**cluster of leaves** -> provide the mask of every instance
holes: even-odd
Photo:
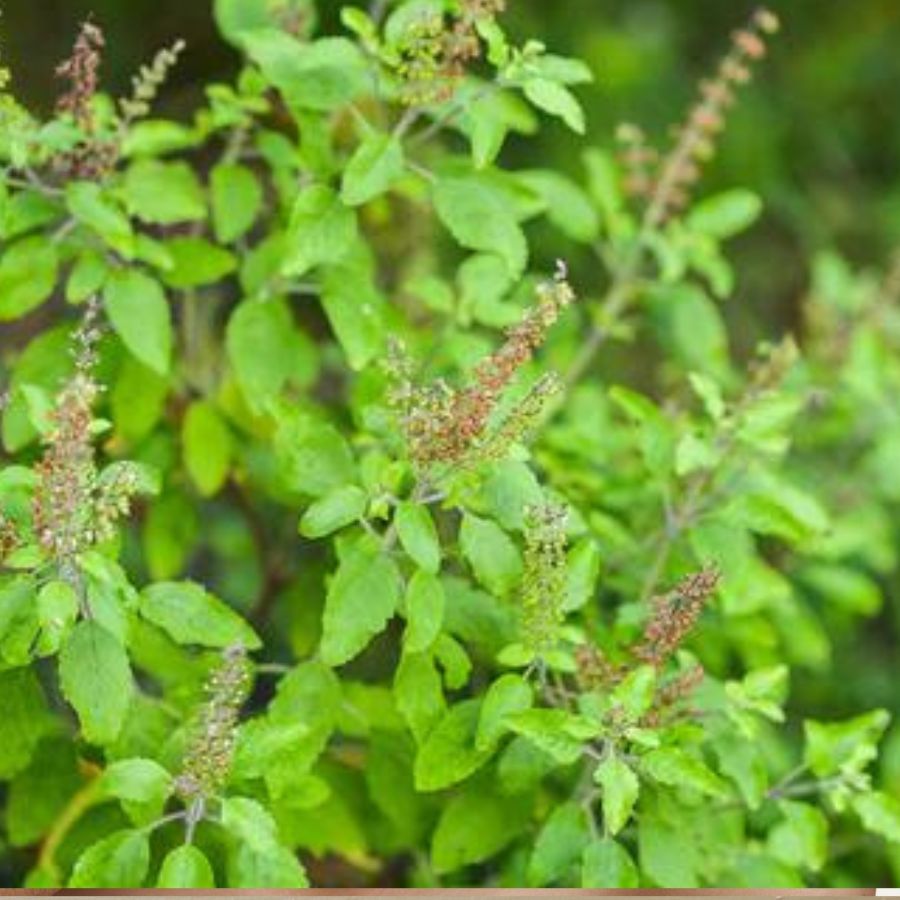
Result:
[[[315,37],[316,11],[310,0],[217,0],[216,23],[245,60],[236,84],[209,84],[206,103],[189,124],[152,117],[152,102],[182,47],[164,51],[136,79],[132,97],[115,102],[101,92],[103,33],[87,23],[58,73],[66,83],[55,117],[42,122],[20,106],[0,77],[0,322],[26,340],[8,359],[0,482],[0,758],[4,819],[0,872],[31,887],[297,887],[309,884],[665,886],[846,884],[884,871],[885,847],[900,844],[900,805],[870,774],[889,715],[877,709],[840,721],[804,721],[800,738],[786,716],[790,669],[827,666],[830,626],[876,613],[882,579],[897,571],[890,512],[900,498],[890,470],[898,452],[898,274],[875,283],[823,258],[804,333],[763,347],[749,365],[733,360],[719,308],[735,282],[723,245],[757,218],[761,202],[743,188],[690,202],[726,107],[778,23],[761,12],[741,31],[665,156],[654,155],[636,203],[627,194],[649,145],[630,140],[623,161],[599,146],[584,150],[584,183],[550,170],[501,168],[505,142],[553,119],[581,134],[585,117],[572,88],[592,77],[584,64],[508,38],[493,0],[411,0],[343,10],[347,36]],[[539,258],[543,229],[597,252],[602,262],[577,301],[565,266]],[[633,342],[649,343],[646,384],[626,386],[597,357]],[[863,846],[870,869],[854,868],[843,849]]]

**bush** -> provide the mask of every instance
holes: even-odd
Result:
[[[696,199],[699,181],[730,107],[779,25],[765,10],[742,27],[667,146],[659,148],[633,124],[620,128],[617,147],[581,147],[582,180],[548,168],[508,169],[504,147],[555,119],[579,136],[586,128],[577,88],[592,78],[586,64],[505,35],[501,0],[419,0],[343,10],[344,35],[317,36],[313,4],[217,0],[216,24],[245,60],[235,84],[213,84],[190,124],[153,117],[152,104],[184,47],[176,43],[139,72],[131,96],[117,102],[101,92],[102,28],[87,22],[58,73],[63,85],[55,116],[42,122],[19,105],[2,74],[0,318],[14,341],[1,428],[8,459],[0,474],[0,773],[4,786],[3,880],[32,887],[298,887],[308,885],[676,887],[840,885],[885,881],[900,838],[900,802],[871,773],[890,714],[880,708],[822,722],[787,704],[792,670],[827,678],[831,632],[853,629],[880,610],[883,589],[896,575],[900,275],[856,274],[833,254],[819,257],[802,327],[743,360],[732,353],[720,306],[736,287],[725,246],[760,216],[761,199],[742,187]],[[563,243],[599,262],[572,272],[542,250]]]

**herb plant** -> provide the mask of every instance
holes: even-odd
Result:
[[[190,49],[177,42],[140,69],[128,98],[102,92],[103,24],[87,21],[57,71],[61,87],[56,113],[43,120],[18,104],[7,72],[0,73],[0,305],[5,373],[0,480],[0,878],[26,887],[575,886],[843,886],[887,879],[900,842],[900,802],[873,777],[888,712],[861,708],[853,718],[817,722],[789,704],[791,675],[827,670],[830,634],[854,629],[880,608],[882,585],[896,578],[900,276],[856,274],[835,255],[821,256],[798,334],[774,337],[747,358],[732,352],[720,307],[735,290],[726,244],[760,216],[761,200],[743,187],[704,197],[701,174],[732,106],[779,28],[776,16],[761,9],[735,35],[668,144],[625,124],[610,146],[586,146],[578,86],[593,77],[585,64],[505,33],[502,0],[410,0],[342,10],[343,34],[319,34],[313,0],[216,0],[216,24],[244,61],[235,84],[212,84],[190,123],[155,116],[168,73]],[[554,122],[571,130],[583,175],[510,167],[507,146]],[[639,378],[619,362],[641,350]],[[578,268],[546,254],[562,243]]]

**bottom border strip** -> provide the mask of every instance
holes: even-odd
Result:
[[[516,889],[512,888],[386,889],[237,889],[198,890],[192,889],[8,889],[0,888],[0,896],[147,897],[159,896],[212,897],[216,896],[253,897],[302,897],[306,898],[359,897],[406,897],[410,900],[420,897],[437,898],[494,897],[510,900],[534,898],[619,897],[625,900],[639,900],[644,897],[687,896],[730,898],[758,897],[779,900],[796,897],[844,898],[886,896],[895,893],[874,888],[842,889],[831,888],[777,889],[637,889],[633,890],[613,889]]]

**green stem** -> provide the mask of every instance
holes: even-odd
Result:
[[[445,112],[440,115],[429,125],[412,137],[409,143],[410,147],[414,147],[426,142],[437,134],[474,103],[502,89],[506,85],[501,81],[496,81],[484,87],[472,94],[461,98],[454,102]]]
[[[92,768],[88,775],[89,781],[72,796],[54,823],[42,844],[38,858],[37,868],[51,874],[56,879],[60,876],[55,858],[57,851],[73,827],[81,818],[100,798],[100,784],[99,779],[100,771]]]

